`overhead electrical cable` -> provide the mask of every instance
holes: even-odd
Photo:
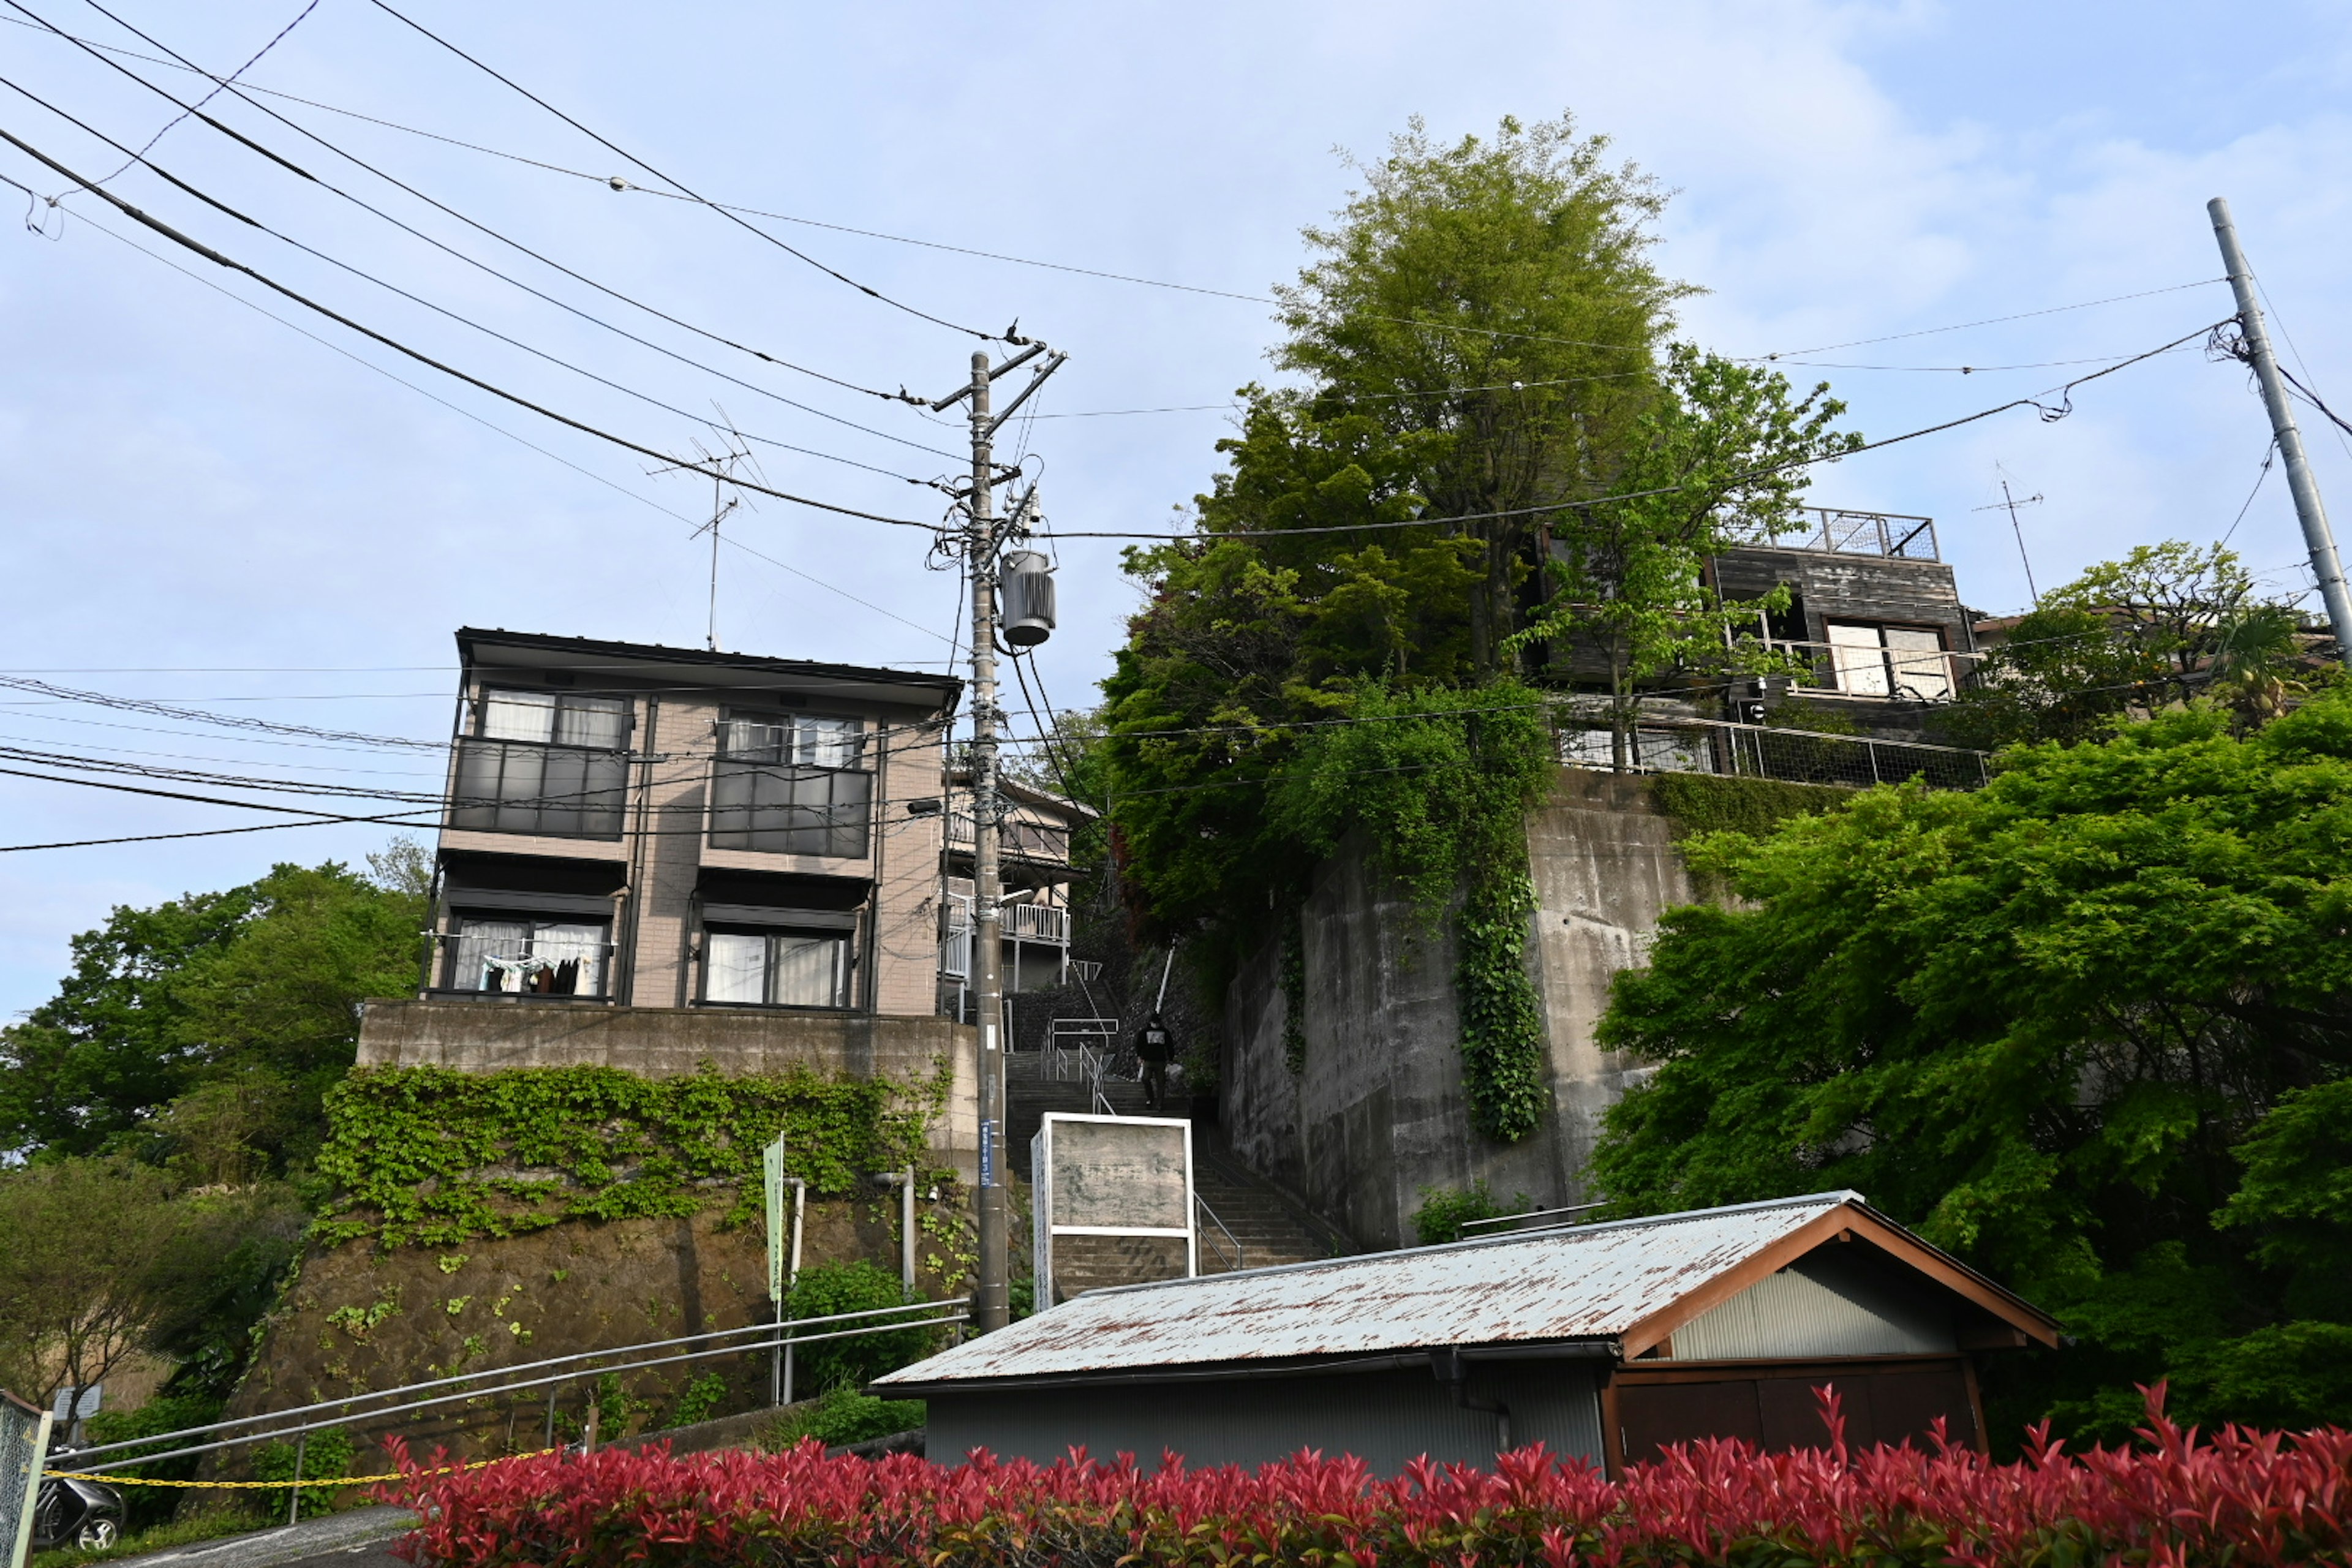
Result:
[[[236,96],[323,149],[488,237],[591,289],[684,331],[760,361],[850,391],[891,402],[904,401],[899,395],[868,387],[780,357],[690,322],[586,275],[453,207],[235,89]],[[445,243],[309,171],[213,117],[200,113],[195,116],[217,132],[302,179],[318,185],[478,269],[626,339],[777,402],[846,427],[936,456],[957,456],[849,419],[733,376],[640,336],[543,291]],[[40,25],[77,44],[121,75],[175,104],[180,100],[166,89],[97,53],[98,47],[64,33],[41,19]],[[170,48],[117,16],[118,23],[161,48]],[[18,0],[5,0],[11,7],[40,19]],[[206,75],[190,62],[184,68]]]
[[[332,352],[460,416],[625,497],[694,528],[701,526],[700,521],[585,468],[323,337],[111,229],[100,223],[89,222],[86,226]],[[939,636],[932,628],[892,612],[787,563],[751,548],[730,534],[723,542],[760,560],[868,609],[932,636]],[[382,667],[387,668],[441,668],[456,667]]]
[[[1280,304],[1275,297],[1239,290],[1218,289],[982,249],[768,210],[623,181],[611,174],[579,169],[506,151],[274,89],[241,82],[237,90],[260,93],[413,136],[624,192],[710,206],[717,210],[946,253],[1163,289],[1258,304]],[[2211,279],[1912,331],[1739,358],[1770,360],[1957,331],[2069,311],[2224,282],[2225,279]],[[1521,338],[1603,348],[1631,347],[1559,339],[1410,318],[1374,316],[1374,320],[1505,338]],[[175,64],[119,47],[101,44],[51,26],[47,29],[63,38],[155,64]],[[182,59],[176,66],[215,82],[224,79]]]
[[[370,0],[376,7],[441,47],[486,74],[698,204],[718,213],[740,227],[840,282],[880,302],[924,321],[987,342],[1009,341],[1009,334],[990,332],[941,318],[898,300],[833,268],[695,192],[687,184],[615,143],[489,65],[381,0]]]
[[[686,410],[486,325],[305,243],[214,197],[141,154],[132,154],[132,163],[143,166],[178,189],[224,214],[305,254],[436,313],[533,356],[678,417],[691,421],[698,417]],[[732,433],[761,445],[854,468],[919,487],[928,487],[931,482],[847,458],[737,428]],[[3,75],[0,84],[118,150],[130,151],[117,141]],[[695,366],[756,392],[764,390],[699,364]]]
[[[426,366],[559,424],[656,461],[712,477],[712,469],[562,414],[432,357],[337,311],[205,245],[108,192],[5,129],[0,129],[0,138],[57,174],[100,196],[132,220],[215,264],[247,276],[281,296]],[[941,525],[884,515],[787,492],[741,479],[718,475],[735,487],[828,512],[936,533]]]
[[[2215,278],[2053,307],[1959,323],[1810,347],[1741,357],[1751,361],[1775,361],[1803,355],[1972,329],[2155,296],[2227,282],[2227,278]]]
[[[1097,538],[1210,542],[1223,540],[1325,534],[1472,522],[1605,506],[1688,490],[1691,486],[1675,485],[1610,496],[1562,500],[1542,505],[1451,516],[1291,528],[1236,530],[1227,533],[1038,530],[1038,537],[1068,539]],[[1738,484],[1797,468],[1809,467],[1946,432],[2021,407],[2035,407],[2048,423],[2071,414],[2071,390],[2164,353],[2210,332],[2232,317],[2032,395],[2016,397],[1989,408],[1894,437],[1868,442],[1828,457],[1796,458],[1732,476],[1726,483]],[[2055,407],[2042,401],[2051,397],[2062,399]]]
[[[176,703],[67,688],[26,676],[0,674],[0,688],[33,693],[65,702],[99,706],[217,727],[305,737],[347,744],[400,749],[436,753],[446,751],[446,742],[328,729],[261,719],[253,716],[219,713]]]
[[[254,66],[315,11],[320,0],[309,0],[301,11],[227,78],[217,79],[215,86],[194,106],[183,106],[183,111],[163,125],[121,167],[103,178],[102,183],[110,182],[139,163],[173,129],[223,91],[228,90],[235,80]]]

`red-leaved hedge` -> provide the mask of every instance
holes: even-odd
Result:
[[[1509,1564],[1855,1565],[2295,1564],[2352,1562],[2352,1432],[2334,1428],[2292,1436],[2229,1429],[2202,1440],[2152,1412],[2143,1447],[2069,1454],[2037,1431],[2022,1461],[1996,1465],[1961,1448],[1844,1450],[1832,1403],[1830,1447],[1768,1454],[1734,1441],[1695,1442],[1613,1482],[1580,1462],[1562,1463],[1536,1447],[1501,1458],[1491,1471],[1423,1463],[1397,1479],[1374,1479],[1359,1460],[1307,1455],[1251,1471],[1069,1459],[1047,1467],[980,1458],[952,1468],[913,1457],[828,1458],[812,1443],[782,1455],[603,1452],[587,1458],[524,1458],[457,1474],[415,1464],[395,1446],[404,1479],[380,1494],[422,1511],[425,1523],[403,1550],[413,1561],[453,1568],[766,1568],[804,1564],[864,1568],[1466,1568]]]

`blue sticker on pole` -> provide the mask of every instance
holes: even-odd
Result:
[[[981,1125],[979,1175],[980,1185],[984,1188],[995,1185],[994,1148],[994,1122],[983,1120]]]

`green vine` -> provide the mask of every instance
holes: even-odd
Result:
[[[1306,844],[1327,855],[1350,832],[1362,832],[1378,863],[1403,887],[1425,924],[1435,926],[1454,909],[1465,1090],[1474,1127],[1484,1136],[1508,1143],[1538,1128],[1549,1101],[1542,1010],[1525,963],[1525,942],[1535,900],[1528,856],[1524,815],[1542,795],[1554,769],[1552,731],[1539,695],[1513,681],[1498,681],[1479,689],[1365,689],[1355,695],[1354,717],[1381,721],[1334,726],[1304,745],[1276,808]]]
[[[435,1068],[357,1069],[327,1095],[329,1133],[316,1167],[335,1193],[315,1234],[325,1246],[373,1237],[381,1247],[451,1247],[478,1238],[513,1237],[569,1220],[687,1215],[723,1202],[730,1224],[751,1220],[761,1200],[761,1149],[782,1133],[788,1170],[821,1196],[859,1192],[865,1174],[920,1159],[926,1129],[945,1101],[945,1068],[929,1083],[824,1077],[808,1070],[730,1078],[708,1069],[688,1077],[652,1079],[611,1068],[573,1067],[469,1074]]]
[[[1285,1009],[1281,1037],[1286,1068],[1295,1077],[1303,1076],[1306,1065],[1307,1038],[1304,1025],[1306,997],[1303,930],[1300,911],[1294,910],[1283,925],[1279,981]]]

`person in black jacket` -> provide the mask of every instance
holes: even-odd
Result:
[[[1154,1010],[1136,1037],[1136,1051],[1141,1065],[1147,1109],[1155,1111],[1163,1110],[1167,1093],[1167,1070],[1173,1055],[1172,1037],[1159,1011]]]

